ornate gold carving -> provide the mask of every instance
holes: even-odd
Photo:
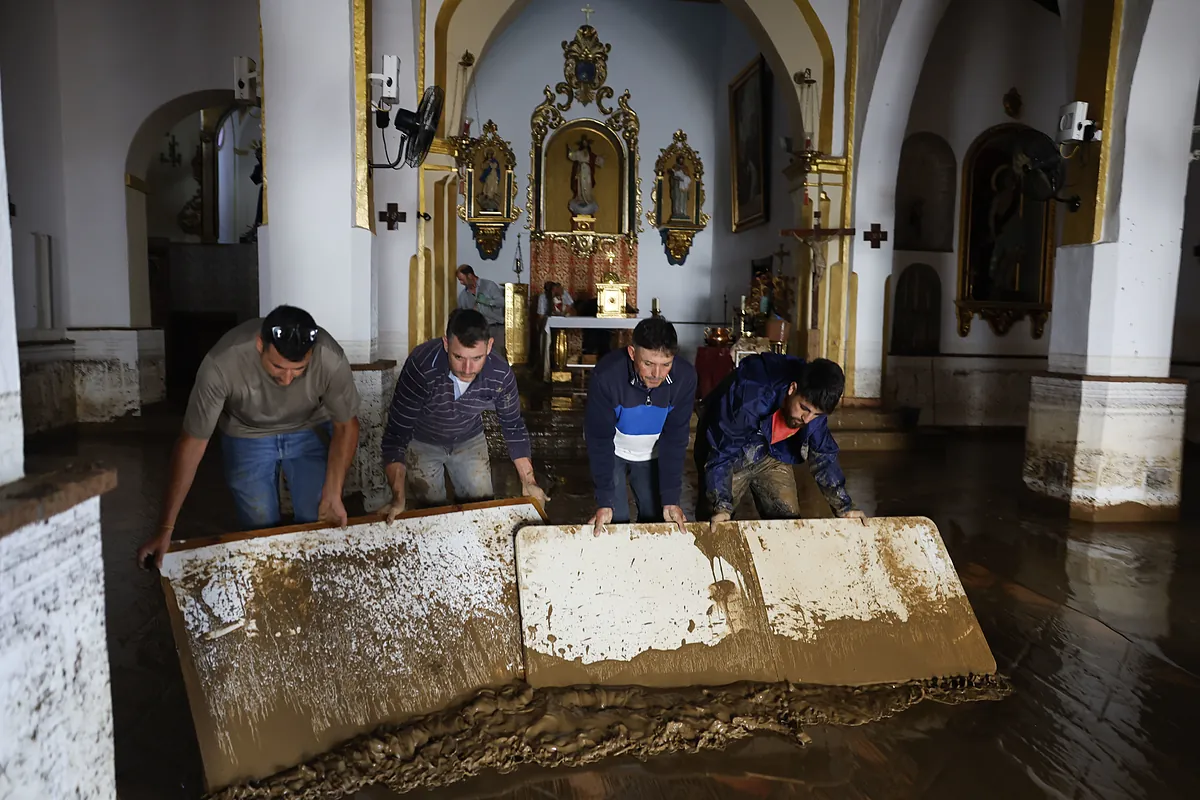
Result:
[[[504,287],[505,293],[505,339],[509,364],[524,364],[528,358],[528,315],[529,285],[522,283],[505,283]]]
[[[619,276],[614,273],[608,273],[603,282],[596,282],[597,312],[597,318],[624,318],[628,316],[626,312],[628,284],[620,282]]]
[[[477,138],[456,137],[452,139],[460,183],[464,188],[457,210],[458,216],[470,226],[480,257],[485,260],[496,260],[509,225],[517,219],[522,209],[516,205],[517,187],[515,179],[515,155],[509,143],[499,136],[496,124],[490,118],[483,126],[482,135]]]
[[[957,329],[960,337],[966,337],[970,332],[973,317],[977,315],[987,323],[995,335],[1004,336],[1008,334],[1017,321],[1029,317],[1032,337],[1039,340],[1044,334],[1050,311],[1049,307],[1041,306],[1012,304],[1005,306],[959,301],[956,305]]]
[[[646,213],[646,219],[659,230],[670,265],[682,265],[685,261],[696,234],[704,229],[710,221],[709,215],[702,210],[705,197],[703,178],[703,164],[698,154],[688,145],[686,132],[677,129],[670,145],[662,149],[655,165],[654,187],[651,193],[653,208]]]
[[[586,23],[577,30],[574,40],[562,42],[565,81],[558,83],[555,88],[556,93],[564,95],[566,99],[557,106],[560,111],[569,110],[576,99],[585,107],[594,100],[602,113],[609,115],[613,110],[604,107],[604,101],[613,98],[614,90],[606,85],[608,56],[612,45],[600,42],[596,29]]]
[[[371,138],[368,120],[370,113],[370,84],[367,77],[369,70],[371,31],[371,0],[352,0],[352,43],[355,77],[355,130],[354,134],[355,174],[354,180],[355,196],[355,227],[362,228],[375,232],[375,221],[373,191],[373,177],[369,167],[371,148]]]

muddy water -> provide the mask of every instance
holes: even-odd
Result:
[[[1030,495],[1021,482],[1022,442],[1019,435],[929,436],[920,450],[909,454],[843,453],[850,494],[869,512],[881,516],[929,515],[941,532],[1002,673],[1011,677],[1014,693],[1000,702],[962,703],[922,702],[867,726],[802,725],[811,743],[767,731],[730,742],[724,749],[667,752],[643,762],[630,753],[575,766],[528,764],[502,776],[491,770],[450,786],[403,794],[436,800],[566,798],[874,798],[1200,798],[1200,784],[1192,728],[1200,713],[1200,462],[1190,453],[1184,471],[1185,518],[1176,524],[1092,526],[1067,520],[1064,509]],[[154,525],[178,415],[147,416],[31,442],[26,472],[39,472],[63,456],[104,461],[119,469],[120,484],[102,502],[107,617],[119,796],[124,800],[196,800],[204,795],[199,752],[158,580],[136,568],[131,553]],[[591,491],[582,454],[558,445],[534,453],[539,477],[554,495],[547,511],[555,523],[579,522],[591,513]],[[214,535],[234,526],[232,505],[221,483],[218,452],[205,459],[180,521],[179,536]],[[494,472],[498,491],[512,494],[517,488],[512,466],[498,459]],[[381,784],[355,793],[355,800],[394,800],[400,793]],[[814,485],[801,473],[801,488],[810,513],[825,513]]]

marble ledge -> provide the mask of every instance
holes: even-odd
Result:
[[[0,538],[26,526],[47,520],[94,497],[105,494],[117,486],[117,470],[96,464],[68,464],[55,471],[26,477],[0,487]]]

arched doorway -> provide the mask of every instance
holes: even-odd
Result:
[[[261,180],[258,158],[261,136],[259,108],[234,102],[232,90],[213,90],[187,94],[162,105],[143,122],[130,145],[126,166],[126,195],[132,319],[135,325],[163,329],[168,401],[185,401],[200,362],[219,337],[238,323],[258,315],[258,281],[256,227]]]

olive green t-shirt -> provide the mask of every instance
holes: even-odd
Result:
[[[255,342],[263,320],[255,319],[241,324],[225,334],[205,357],[198,371],[183,423],[184,433],[196,438],[209,440],[215,427],[233,437],[252,438],[292,432],[312,428],[327,421],[346,422],[358,414],[360,400],[348,360],[339,344],[323,328],[319,330],[308,369],[287,386],[281,386],[265,371]]]

